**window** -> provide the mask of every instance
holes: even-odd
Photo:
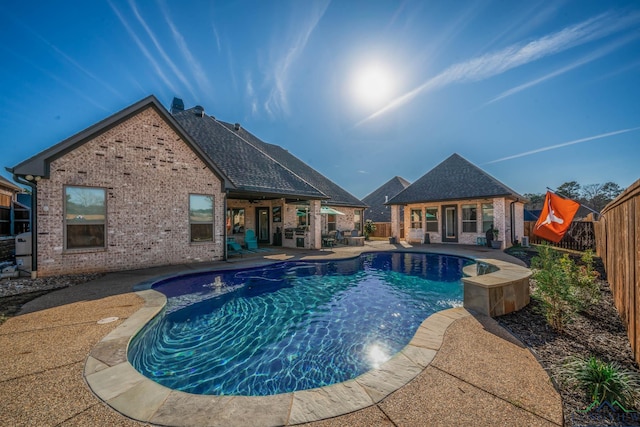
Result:
[[[462,205],[462,232],[477,232],[477,205]]]
[[[213,221],[214,217],[213,210],[213,196],[193,194],[190,194],[189,203],[190,240],[192,242],[208,242],[213,241]]]
[[[240,234],[244,234],[245,228],[245,208],[233,208],[231,209],[227,209],[227,235]]]
[[[360,231],[362,231],[362,211],[358,209],[357,209],[355,210],[354,211],[354,229]]]
[[[64,206],[65,212],[65,233],[66,249],[105,248],[106,208],[106,193],[105,189],[92,187],[77,187],[67,186],[65,189],[65,202]]]
[[[306,227],[310,225],[309,212],[309,211],[308,207],[304,206],[297,208],[297,226],[301,228]]]
[[[328,214],[327,217],[327,231],[335,231],[336,229],[336,214]]]
[[[416,229],[422,229],[422,210],[420,209],[412,209],[410,213],[410,217],[411,227],[409,228]]]
[[[493,204],[489,203],[490,204],[482,204],[482,231],[485,232],[489,230],[494,223]]]
[[[425,220],[426,226],[426,232],[438,232],[438,221],[437,217],[438,207],[427,207],[426,210]]]

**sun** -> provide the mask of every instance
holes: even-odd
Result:
[[[390,100],[395,88],[395,77],[390,68],[382,63],[376,62],[371,62],[356,67],[352,75],[350,83],[351,94],[354,100],[359,104],[363,106],[372,108],[379,107]]]

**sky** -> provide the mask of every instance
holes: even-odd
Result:
[[[183,98],[186,109],[201,104],[207,114],[227,122],[238,123],[264,141],[280,145],[360,199],[398,175],[412,183],[455,152],[521,194],[540,193],[572,180],[582,185],[614,182],[624,189],[640,178],[640,1],[562,0],[324,1],[82,0],[38,1],[0,3],[0,175],[12,176],[5,170],[152,94],[169,110],[173,97]]]

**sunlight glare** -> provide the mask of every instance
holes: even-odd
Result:
[[[382,344],[375,343],[368,347],[366,351],[367,357],[372,367],[376,369],[380,367],[383,363],[390,359],[390,356],[387,351]]]
[[[368,63],[356,69],[353,74],[351,80],[351,90],[354,100],[366,107],[378,107],[390,100],[395,88],[394,85],[394,76],[390,69],[382,64],[378,63]]]

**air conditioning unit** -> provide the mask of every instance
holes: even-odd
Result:
[[[530,246],[529,241],[529,236],[523,236],[522,239],[522,246],[524,247],[528,247]]]

